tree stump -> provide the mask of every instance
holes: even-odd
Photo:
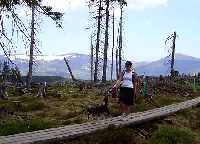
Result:
[[[12,101],[12,102],[14,105],[16,109],[16,111],[19,111],[21,109],[22,105],[21,101]]]

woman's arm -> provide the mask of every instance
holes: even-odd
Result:
[[[119,76],[119,77],[115,84],[114,84],[113,88],[117,88],[121,85],[122,77],[123,79],[123,74],[121,72]]]

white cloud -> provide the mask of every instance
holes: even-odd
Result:
[[[86,0],[44,0],[43,3],[44,5],[48,5],[53,7],[53,8],[57,10],[64,11],[71,9],[75,9],[85,6]]]
[[[65,11],[70,9],[72,9],[70,10],[75,9],[86,6],[86,2],[89,0],[44,0],[44,4],[46,5],[50,5],[51,6],[57,10]],[[154,8],[162,6],[166,6],[168,2],[168,0],[127,0],[128,6],[128,8],[141,9],[150,8]]]
[[[141,9],[148,8],[154,8],[162,6],[166,6],[168,4],[168,0],[127,0],[128,6],[128,7],[133,8]]]

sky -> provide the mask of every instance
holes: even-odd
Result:
[[[167,36],[175,31],[177,32],[178,36],[176,43],[176,52],[200,58],[200,9],[199,11],[200,4],[200,0],[127,0],[128,6],[124,10],[124,29],[123,33],[124,37],[123,52],[125,58],[131,60],[138,61],[152,61],[157,60],[168,55],[167,49],[165,47],[165,40]],[[50,19],[43,19],[40,27],[39,36],[42,54],[51,55],[57,55],[69,53],[77,53],[90,54],[90,37],[91,31],[86,29],[90,23],[89,20],[90,17],[88,8],[85,0],[45,0],[44,3],[53,6],[55,10],[65,12],[62,25],[64,29],[58,29]],[[21,53],[20,51],[16,53]],[[111,50],[110,46],[109,50]]]

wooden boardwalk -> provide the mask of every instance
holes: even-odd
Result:
[[[95,132],[95,131],[105,129],[112,125],[116,126],[116,127],[128,125],[135,125],[141,123],[142,123],[165,116],[169,115],[178,111],[180,111],[197,105],[200,104],[200,97],[194,99],[179,103],[163,107],[150,110],[144,112],[132,113],[127,116],[127,120],[123,120],[121,116],[100,120],[79,124],[70,125],[62,127],[36,131],[6,136],[0,136],[0,144],[28,144],[44,142],[48,143],[50,141],[61,140],[65,140],[70,138],[74,138],[80,136]]]

